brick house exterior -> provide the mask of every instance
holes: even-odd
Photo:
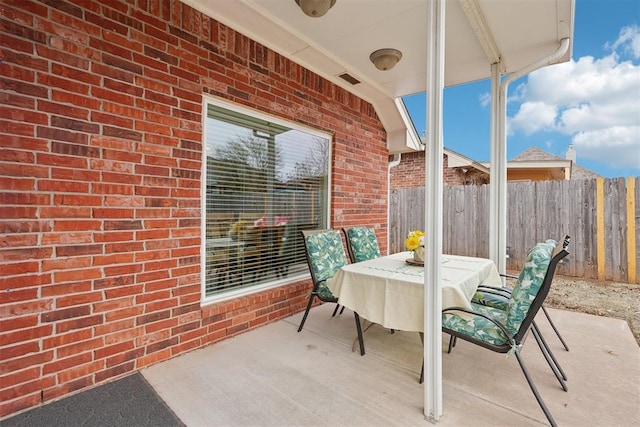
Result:
[[[331,227],[366,224],[375,227],[383,251],[387,250],[387,179],[388,156],[385,131],[372,105],[177,0],[129,0],[61,1],[51,2],[15,1],[2,3],[1,121],[0,170],[0,417],[133,372],[144,367],[224,339],[301,311],[311,286],[310,280],[285,284],[244,297],[208,305],[201,304],[201,196],[203,96],[215,96],[333,134]]]
[[[565,159],[546,152],[536,147],[531,147],[507,163],[507,181],[534,181],[558,179],[590,179],[598,177],[599,175],[575,163],[575,152],[571,146]],[[443,181],[445,186],[489,184],[490,179],[488,165],[473,161],[445,148],[443,156]],[[402,153],[400,163],[391,169],[390,176],[390,186],[392,190],[399,189],[424,187],[425,179],[425,151]],[[565,170],[565,166],[549,165],[549,163],[565,162],[569,173]],[[524,162],[528,162],[526,168],[517,168]],[[455,158],[454,162],[449,161],[451,157]],[[392,161],[393,157],[388,158]]]
[[[415,188],[424,187],[425,183],[425,157],[426,153],[422,151],[404,153],[401,155],[399,164],[391,169],[390,174],[390,189],[396,189]],[[443,155],[443,182],[445,186],[486,184],[488,181],[488,175],[472,167],[449,167],[449,156],[446,152]]]

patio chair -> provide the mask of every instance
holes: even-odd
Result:
[[[349,257],[352,263],[361,262],[380,257],[381,255],[374,228],[362,227],[353,227],[349,228],[341,228],[345,236]],[[391,334],[395,333],[395,329],[390,329]],[[366,327],[365,331],[374,324],[373,323]]]
[[[206,273],[207,283],[214,283],[216,288],[223,286],[228,282],[230,273],[229,264],[229,255],[227,251],[223,250],[219,250],[215,251],[211,251],[207,253],[205,258],[206,262]]]
[[[269,226],[261,227],[262,231],[262,235],[261,239],[262,247],[261,258],[262,270],[259,274],[265,274],[273,270],[277,278],[285,277],[286,273],[285,268],[285,262],[283,250],[283,242],[285,230],[285,225],[279,225],[277,226]]]
[[[342,228],[346,241],[348,254],[351,261],[353,263],[364,261],[379,257],[381,256],[381,254],[374,229],[365,227],[353,227],[349,228]]]
[[[556,245],[548,241],[536,245],[530,253],[510,295],[507,311],[472,302],[472,310],[461,307],[454,307],[443,310],[442,321],[443,332],[498,353],[514,354],[539,405],[552,426],[557,425],[541,397],[525,365],[520,353],[529,331],[533,331],[533,321],[549,291],[555,270],[559,261],[569,254],[566,247],[556,249]]]
[[[477,291],[472,300],[472,302],[496,308],[505,311],[507,310],[512,288],[505,287],[479,286]],[[544,338],[534,320],[532,323],[532,333],[545,358],[551,367],[553,372],[565,391],[568,389],[565,382],[568,379],[566,374]],[[567,344],[560,334],[550,316],[546,310],[543,304],[541,308],[551,326],[563,345],[566,351],[569,351]],[[561,248],[566,249],[570,241],[570,236],[566,235]],[[451,337],[450,341],[449,352],[455,343],[455,338]],[[517,279],[517,276],[501,274],[502,277]],[[559,245],[555,251],[560,249]]]
[[[309,301],[298,329],[298,333],[302,330],[307,317],[316,297],[323,302],[329,302],[338,304],[338,300],[331,292],[326,285],[326,281],[334,276],[339,269],[348,263],[339,231],[334,230],[301,230],[305,246],[305,253],[313,284],[313,288],[309,296]],[[360,318],[358,313],[354,312],[358,338],[361,355],[365,354]],[[332,314],[336,313],[338,305]]]
[[[239,258],[242,268],[243,277],[251,275],[254,281],[258,279],[262,266],[262,254],[264,253],[263,232],[262,228],[258,227],[248,227],[241,230],[239,237],[240,240],[244,242],[244,247],[241,249]]]
[[[506,310],[512,289],[507,286],[503,287],[481,286],[480,285],[472,300],[474,302],[504,310]],[[549,323],[566,351],[569,351],[569,347],[556,327],[544,305],[541,308]],[[566,248],[569,244],[570,240],[570,236],[566,235],[563,244],[563,248]],[[517,279],[517,276],[502,274],[499,276],[512,279]]]
[[[216,238],[227,237],[230,229],[233,222],[234,217],[234,213],[206,213],[206,238]]]

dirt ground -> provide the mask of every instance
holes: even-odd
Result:
[[[604,282],[566,277],[555,275],[550,292],[545,302],[546,307],[556,308],[615,318],[626,320],[638,343],[640,346],[640,285],[609,282]]]
[[[545,301],[547,307],[567,310],[626,320],[639,346],[640,346],[640,285],[584,279],[554,275],[553,281],[550,292]],[[513,280],[509,279],[506,284],[513,286]],[[515,272],[509,274],[516,275],[519,273]]]
[[[640,285],[633,285],[624,283],[602,282],[569,277],[555,276],[545,303],[547,307],[559,308],[565,310],[575,311],[626,320],[636,340],[640,346]]]

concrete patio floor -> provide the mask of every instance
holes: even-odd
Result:
[[[141,373],[186,426],[402,426],[431,425],[423,417],[423,386],[418,383],[422,352],[418,333],[398,332],[393,334],[376,324],[365,333],[366,356],[351,351],[356,329],[353,316],[348,310],[332,319],[333,304],[312,308],[303,332],[296,333],[301,313],[216,344],[147,368]],[[625,321],[565,311],[549,310],[570,348],[569,353],[563,349],[544,318],[539,319],[538,324],[567,375],[569,392],[563,391],[542,356],[531,336],[521,354],[543,398],[560,426],[636,426],[640,418],[640,350]],[[515,358],[497,354],[460,340],[452,354],[443,354],[444,413],[437,425],[445,426],[523,426],[546,425],[547,421],[529,388]],[[442,337],[445,351],[449,337]]]

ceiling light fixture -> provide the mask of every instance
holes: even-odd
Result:
[[[326,14],[330,8],[334,6],[337,0],[295,0],[295,1],[305,14],[311,17],[320,17]]]
[[[393,68],[402,57],[402,54],[399,50],[391,48],[386,48],[377,50],[370,55],[370,59],[377,69],[385,71]]]

